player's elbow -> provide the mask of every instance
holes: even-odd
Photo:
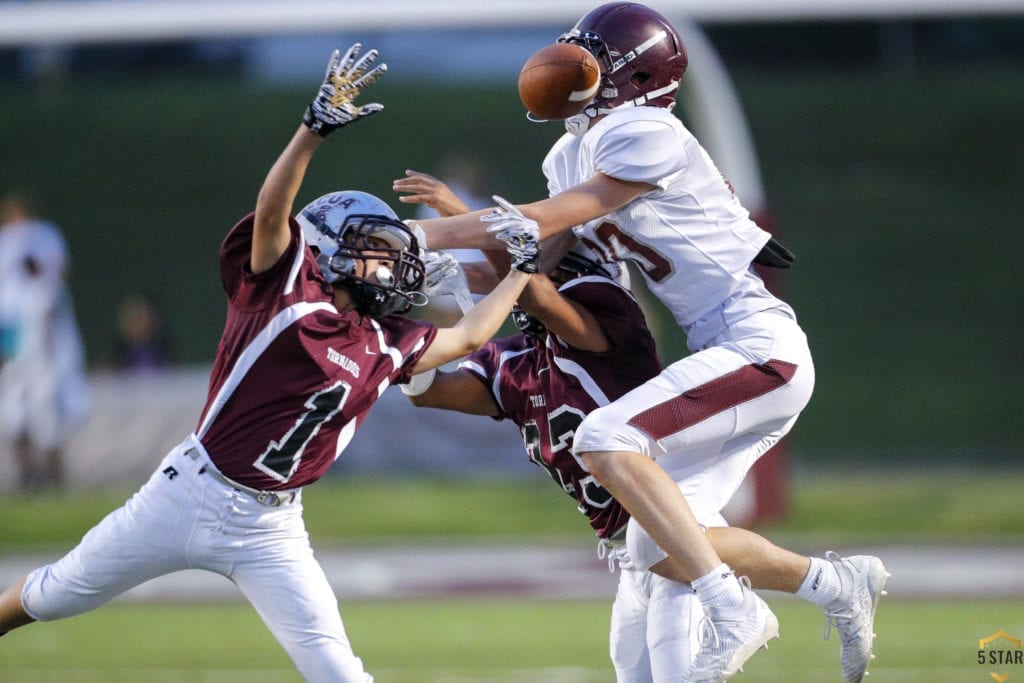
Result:
[[[484,335],[474,331],[460,339],[460,349],[457,357],[462,357],[480,350],[490,339],[490,335]]]
[[[453,360],[468,355],[481,349],[493,336],[494,329],[486,326],[473,323],[464,317],[451,329],[454,334],[450,338],[449,348]]]

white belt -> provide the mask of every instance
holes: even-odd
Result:
[[[206,474],[225,485],[250,496],[263,505],[269,507],[277,507],[294,502],[297,496],[297,491],[280,492],[259,490],[241,484],[227,477],[214,468],[211,464],[204,464],[199,471],[200,474]],[[184,454],[196,461],[200,461],[203,457],[195,447],[189,447]]]

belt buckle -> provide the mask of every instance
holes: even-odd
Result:
[[[271,507],[277,507],[281,505],[281,499],[276,492],[264,491],[260,491],[256,499],[260,504]]]

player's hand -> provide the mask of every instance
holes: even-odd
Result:
[[[453,297],[460,310],[465,314],[474,306],[473,299],[469,289],[467,276],[462,266],[456,258],[448,252],[438,251],[424,251],[421,255],[425,269],[424,283],[421,291],[430,299],[448,295]]]
[[[421,258],[424,264],[425,272],[422,292],[431,298],[444,295],[453,295],[460,282],[468,290],[465,274],[460,263],[452,254],[442,251],[426,251],[421,253]]]
[[[443,182],[437,178],[428,174],[406,169],[406,177],[393,181],[393,191],[407,194],[398,198],[401,203],[410,203],[423,204],[435,210],[442,217],[453,216],[469,212],[469,207]]]
[[[492,212],[481,217],[481,221],[490,224],[486,231],[505,244],[511,259],[511,267],[521,271],[531,273],[537,273],[540,253],[539,238],[539,227],[536,221],[528,218],[515,206],[500,196],[496,195],[492,197],[498,206]]]
[[[342,57],[337,49],[332,54],[326,70],[324,81],[316,96],[308,106],[303,117],[304,124],[313,132],[324,137],[342,126],[382,110],[384,105],[373,103],[360,106],[353,101],[363,90],[377,81],[387,70],[386,64],[381,64],[371,69],[378,55],[378,50],[371,50],[362,57],[358,57],[362,44],[355,42]]]

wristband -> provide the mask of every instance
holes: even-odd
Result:
[[[401,391],[406,395],[412,397],[422,394],[428,390],[432,384],[436,376],[436,367],[424,372],[412,375],[408,383],[398,385]]]
[[[529,259],[517,262],[513,266],[516,270],[533,275],[539,271],[539,266],[540,252],[538,251],[534,256]]]
[[[337,127],[326,123],[317,118],[315,114],[311,103],[307,107],[303,116],[303,122],[310,131],[321,137],[325,137]]]

